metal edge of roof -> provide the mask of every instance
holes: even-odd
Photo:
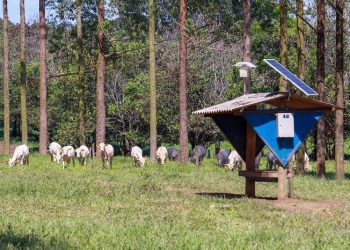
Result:
[[[216,105],[218,108],[223,105],[228,104],[243,97],[244,95],[236,98],[232,100],[209,107],[199,110],[192,112],[192,114],[199,115],[215,114],[222,113],[229,113],[234,111],[239,110],[245,107],[249,107],[257,104],[266,102],[267,103],[270,101],[277,100],[285,97],[289,94],[288,93],[280,92],[273,92],[269,93],[254,93],[256,94],[255,95],[261,94],[266,94],[266,96],[257,97],[256,99],[260,98],[258,99],[260,100],[253,101],[246,105],[240,105],[235,108],[227,108],[215,109]],[[315,104],[318,104],[324,107],[327,107],[331,109],[340,110],[345,108],[331,103],[321,101],[305,97],[297,95],[291,95],[291,98],[298,99],[304,101],[311,102]],[[250,95],[254,95],[255,94],[247,94],[248,99]],[[271,94],[274,96],[269,96],[267,95]]]
[[[267,93],[254,93],[241,96],[229,101],[221,103],[199,110],[192,112],[192,114],[199,115],[213,114],[225,112],[230,112],[241,109],[244,107],[248,107],[251,106],[271,100],[276,100],[284,97],[288,94],[287,93],[277,92],[271,92]],[[218,107],[237,101],[243,97],[246,96],[248,99],[250,95],[251,96],[253,97],[255,95],[263,95],[261,96],[257,96],[255,101],[247,102],[250,104],[244,105],[239,105],[235,108],[229,108],[215,109],[216,107],[220,108]],[[268,96],[271,95],[273,96]]]

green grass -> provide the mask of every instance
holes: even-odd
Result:
[[[313,201],[328,199],[341,199],[345,201],[345,205],[329,211],[301,213],[291,213],[268,202],[253,199],[241,198],[228,199],[207,195],[201,193],[219,193],[242,194],[244,190],[244,179],[235,172],[228,172],[214,166],[215,160],[206,160],[203,167],[199,169],[192,165],[182,166],[170,162],[163,166],[148,164],[143,169],[134,167],[130,158],[115,157],[113,170],[77,166],[62,170],[62,167],[50,162],[49,158],[33,155],[30,160],[30,166],[10,168],[4,166],[0,168],[0,249],[157,249],[279,249],[283,248],[290,249],[300,248],[307,249],[346,249],[350,244],[350,217],[349,213],[350,195],[350,180],[338,182],[333,179],[334,163],[328,161],[327,168],[330,175],[321,180],[314,177],[313,171],[302,177],[295,178],[294,183],[296,193],[300,198]],[[257,196],[275,197],[277,193],[277,184],[259,183],[257,187]],[[349,163],[347,161],[346,172],[350,173]]]

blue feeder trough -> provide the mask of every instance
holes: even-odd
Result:
[[[210,107],[194,112],[194,114],[203,115],[207,117],[211,117],[239,154],[246,164],[246,170],[239,172],[239,175],[246,177],[246,185],[245,192],[248,197],[255,197],[255,181],[273,182],[282,181],[281,175],[276,171],[260,171],[255,169],[255,158],[260,152],[265,145],[273,152],[278,159],[280,164],[283,168],[287,168],[290,158],[299,148],[308,135],[312,130],[325,112],[333,111],[342,107],[297,95],[292,95],[288,93],[257,93],[244,95],[233,100]],[[291,171],[286,173],[287,178],[293,177],[294,173]]]

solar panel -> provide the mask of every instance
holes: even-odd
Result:
[[[318,95],[318,93],[301,80],[287,69],[282,65],[274,59],[264,59],[265,62],[280,74],[285,78],[291,82],[291,83],[305,94],[308,96],[313,96]]]

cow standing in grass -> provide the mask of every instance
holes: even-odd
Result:
[[[51,155],[51,161],[59,163],[59,162],[61,159],[62,149],[61,145],[56,142],[52,142],[49,146],[49,151]]]
[[[236,150],[232,150],[228,157],[229,162],[227,163],[229,164],[224,165],[227,169],[231,170],[236,169],[234,168],[240,169],[242,164],[242,160],[237,151]]]
[[[167,149],[164,147],[159,147],[156,152],[157,159],[160,164],[163,165],[164,165],[166,159],[168,155]]]
[[[75,155],[75,151],[73,147],[71,146],[64,146],[62,149],[62,155],[63,165],[63,169],[65,168],[65,164],[70,165],[70,162],[73,161],[73,165],[75,166],[75,162],[74,159]]]
[[[106,166],[110,168],[112,168],[112,161],[114,154],[114,149],[112,145],[103,143],[100,143],[98,146],[100,150],[101,154],[102,163],[102,167],[105,168]]]
[[[202,161],[203,161],[204,157],[206,153],[206,151],[205,147],[201,145],[197,145],[193,150],[191,155],[190,160],[193,163],[197,165],[195,166],[200,166]]]
[[[222,167],[228,164],[229,162],[229,158],[228,160],[229,155],[228,151],[224,149],[220,149],[217,155],[217,159],[218,161],[217,165],[221,167]]]
[[[17,163],[18,162],[20,162],[21,165],[29,165],[29,150],[28,146],[23,144],[24,145],[17,146],[15,149],[14,153],[12,157],[9,161],[8,163],[10,167],[14,167]]]
[[[89,157],[90,152],[87,146],[83,145],[80,146],[80,147],[75,150],[77,158],[78,158],[81,165],[86,165],[88,157]]]
[[[179,159],[179,151],[176,149],[172,147],[171,148],[167,148],[167,152],[169,160],[174,161],[178,161]]]
[[[133,159],[136,167],[136,165],[139,165],[140,167],[144,167],[145,161],[145,160],[142,155],[142,149],[140,147],[136,146],[132,147],[131,153],[131,156]]]

